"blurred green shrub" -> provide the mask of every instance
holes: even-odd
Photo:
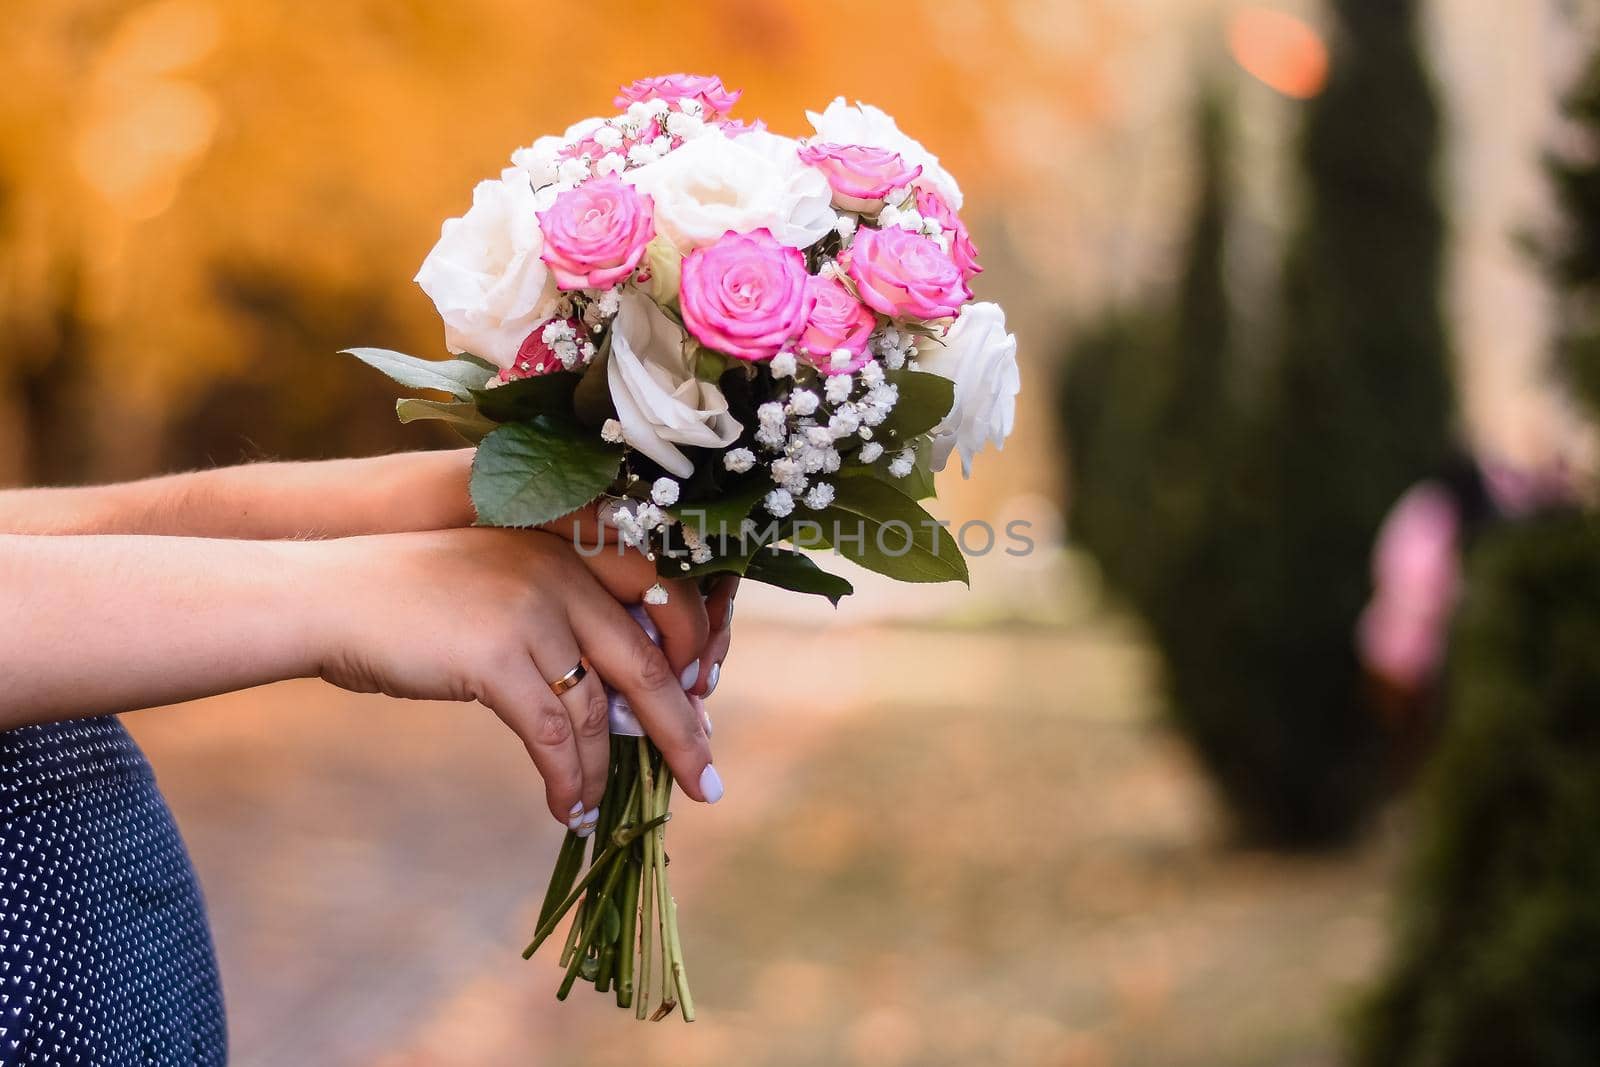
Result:
[[[1600,521],[1591,513],[1546,518],[1500,531],[1475,552],[1451,654],[1449,689],[1451,717],[1422,798],[1419,851],[1402,904],[1394,959],[1357,1021],[1357,1062],[1367,1067],[1580,1067],[1600,1063]],[[1544,250],[1560,312],[1557,355],[1576,393],[1600,415],[1600,156],[1600,54],[1599,50],[1567,103],[1567,113],[1587,150],[1547,161],[1563,228]]]
[[[1182,284],[1174,307],[1118,312],[1082,336],[1069,356],[1061,406],[1069,444],[1073,531],[1145,622],[1164,658],[1174,716],[1200,752],[1245,831],[1260,840],[1293,847],[1347,839],[1373,810],[1388,780],[1383,723],[1365,703],[1353,643],[1354,624],[1369,592],[1368,553],[1384,513],[1405,487],[1431,471],[1448,452],[1453,401],[1439,300],[1443,224],[1433,189],[1438,117],[1416,43],[1415,0],[1339,0],[1332,71],[1326,91],[1308,105],[1300,151],[1304,180],[1299,224],[1287,250],[1277,339],[1236,334],[1231,315],[1224,268],[1229,201],[1227,129],[1222,106],[1207,93],[1198,124],[1199,189]]]
[[[1591,516],[1543,519],[1491,535],[1476,555],[1452,654],[1451,718],[1424,792],[1420,851],[1406,892],[1395,960],[1360,1020],[1358,1063],[1369,1067],[1589,1067],[1600,1062],[1600,528]]]

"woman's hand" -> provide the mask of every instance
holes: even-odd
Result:
[[[705,608],[692,582],[672,582],[670,600],[658,616],[676,637],[672,646],[656,647],[618,602],[637,603],[655,578],[653,565],[637,554],[599,556],[603,585],[569,544],[547,531],[463,530],[333,540],[312,545],[324,588],[311,591],[306,599],[320,619],[316,673],[345,689],[421,699],[480,701],[519,735],[544,778],[551,814],[574,829],[593,828],[609,762],[608,714],[600,677],[625,695],[687,796],[714,803],[722,794],[702,716],[685,693],[685,670],[707,650]],[[596,670],[559,697],[550,689],[583,655]]]

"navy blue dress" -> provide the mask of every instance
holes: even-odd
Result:
[[[225,1064],[228,1053],[221,992],[203,901],[183,843],[141,751],[116,718],[104,717],[0,731],[0,1056],[0,1065],[41,1064],[93,1067],[184,1067]]]

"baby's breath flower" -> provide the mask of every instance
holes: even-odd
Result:
[[[613,444],[621,444],[624,440],[624,434],[622,425],[618,419],[606,419],[602,425],[600,433],[603,441]]]
[[[816,393],[810,390],[795,390],[789,396],[788,407],[796,416],[807,417],[815,413],[821,401]]]
[[[769,362],[770,371],[775,380],[794,376],[797,368],[796,358],[792,352],[781,352]]]
[[[792,496],[786,489],[778,488],[766,494],[763,502],[767,511],[776,518],[784,518],[794,511],[794,501]]]
[[[827,401],[831,404],[841,404],[848,400],[854,385],[853,376],[847,373],[833,375],[827,378],[824,388]]]
[[[662,507],[668,507],[677,502],[680,494],[679,484],[671,478],[663,476],[654,482],[651,489],[651,499],[658,505]]]
[[[889,466],[889,473],[896,478],[904,478],[912,472],[915,462],[915,456],[914,451],[908,448],[901,451],[891,462]]]
[[[869,441],[860,448],[858,455],[862,462],[869,464],[880,458],[884,450],[883,445],[875,441]]]
[[[669,599],[668,591],[658,582],[645,591],[642,598],[644,603],[653,606],[665,605]]]
[[[726,470],[735,473],[743,473],[752,469],[756,461],[756,457],[750,449],[741,447],[728,451],[724,456],[723,463]]]
[[[820,510],[832,504],[835,496],[835,489],[833,485],[828,483],[818,483],[812,487],[805,496],[803,501],[806,507],[813,510]]]

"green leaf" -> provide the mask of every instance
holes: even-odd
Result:
[[[936,496],[934,473],[931,468],[931,440],[926,437],[919,437],[912,445],[915,455],[915,461],[911,472],[905,478],[897,478],[888,471],[888,461],[895,453],[889,453],[878,461],[871,464],[846,465],[840,472],[843,477],[872,477],[882,481],[915,500],[931,499]]]
[[[472,390],[482,388],[493,375],[494,369],[475,357],[446,360],[428,360],[384,349],[369,348],[342,350],[383,373],[396,382],[408,388],[434,390],[449,394],[463,401],[472,400]]]
[[[809,556],[786,549],[766,549],[756,553],[749,563],[744,573],[744,577],[792,591],[824,596],[836,607],[841,598],[852,593],[854,589],[849,582],[820,568]]]
[[[573,395],[572,402],[575,413],[580,422],[588,426],[598,428],[608,419],[616,417],[617,412],[610,391],[608,377],[609,337],[582,375]]]
[[[608,898],[603,901],[602,921],[598,934],[597,944],[602,947],[614,944],[620,939],[623,924],[621,914],[613,901]]]
[[[446,422],[458,433],[472,443],[476,443],[495,428],[495,424],[479,415],[475,405],[465,401],[444,402],[412,397],[397,399],[396,412],[401,424],[407,424],[417,421],[434,420]]]
[[[503,425],[483,439],[474,458],[470,482],[471,497],[477,512],[479,526],[534,527],[565,515],[595,500],[616,479],[623,449],[603,443],[570,421],[541,416],[531,421]]]
[[[875,429],[873,438],[880,441],[891,451],[910,443],[911,439],[928,432],[949,413],[954,403],[954,382],[940,375],[903,369],[886,372],[885,379],[897,387],[898,400],[886,420]]]
[[[871,477],[850,477],[837,480],[834,504],[816,514],[825,538],[835,551],[863,566],[896,579],[911,582],[969,581],[966,563],[952,533],[944,529],[911,498],[890,485]]]
[[[679,521],[692,526],[703,536],[721,536],[737,534],[742,521],[771,488],[770,480],[759,476],[742,487],[734,488],[715,500],[681,504],[668,509]]]
[[[516,380],[491,388],[470,390],[479,412],[487,418],[497,422],[526,421],[542,415],[570,415],[573,407],[573,394],[581,376],[575,372],[560,371]]]

